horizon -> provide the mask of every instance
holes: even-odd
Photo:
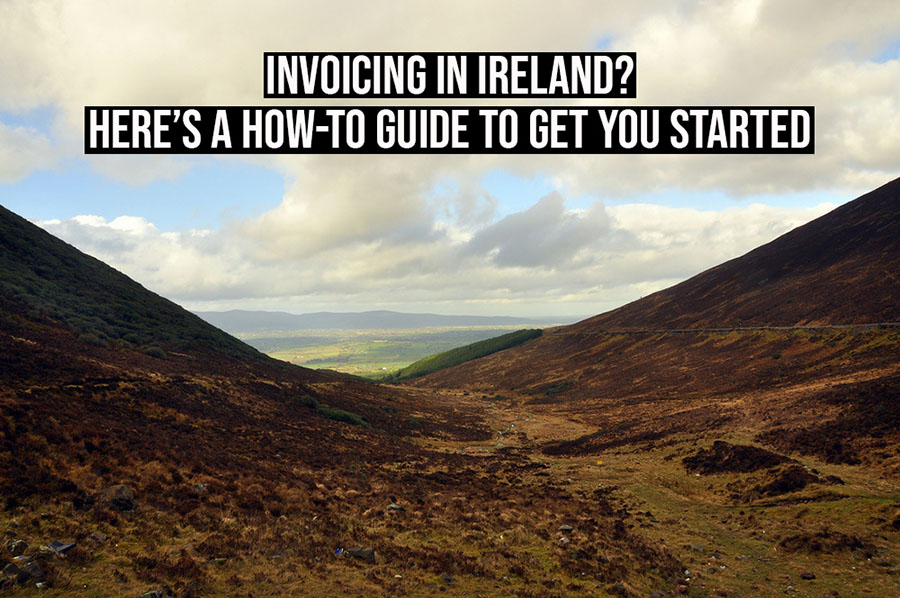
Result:
[[[208,313],[215,313],[220,314],[236,312],[282,314],[294,316],[304,316],[325,314],[332,315],[363,315],[373,313],[387,313],[405,315],[436,316],[459,317],[486,318],[498,318],[505,317],[519,319],[530,319],[538,321],[545,321],[539,316],[530,317],[526,316],[488,315],[459,313],[417,312],[407,312],[392,310],[335,311],[293,312],[274,310],[254,310],[233,309],[229,310],[188,310],[195,314]],[[589,315],[567,315],[557,317],[574,318],[582,318],[592,317]]]

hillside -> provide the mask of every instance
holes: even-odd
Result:
[[[0,206],[0,295],[21,304],[30,316],[58,320],[77,332],[82,343],[104,346],[130,346],[146,349],[162,345],[179,350],[202,348],[224,352],[236,356],[263,358],[256,350],[208,324],[198,317],[168,300],[148,291],[137,283],[98,260],[88,256],[6,209]]]
[[[764,439],[807,438],[807,446],[792,441],[795,449],[834,459],[880,461],[871,451],[886,438],[900,435],[900,403],[890,398],[898,394],[900,327],[887,324],[900,321],[900,180],[895,180],[749,253],[626,306],[572,325],[547,330],[543,336],[524,345],[428,375],[415,382],[421,386],[458,388],[517,395],[530,404],[554,405],[599,428],[616,428],[616,441],[603,434],[583,438],[552,450],[587,451],[630,439],[651,440],[694,429],[731,429],[738,424],[751,428]],[[873,384],[883,389],[883,398],[874,399],[869,387]],[[830,325],[886,323],[882,325],[834,328]],[[830,387],[843,388],[836,395]]]
[[[808,324],[843,324],[900,321],[900,218],[900,179],[896,179],[742,256],[719,265],[674,286],[617,309],[576,324],[570,330],[584,332],[599,330],[709,328],[759,326],[788,326]]]
[[[524,329],[473,343],[444,352],[432,355],[417,361],[389,376],[388,380],[396,382],[419,377],[494,353],[517,346],[542,334],[541,329]]]
[[[418,378],[410,383],[485,404],[509,424],[496,432],[508,450],[540,455],[576,484],[596,484],[643,516],[638,523],[645,534],[666,543],[688,568],[674,591],[660,595],[739,596],[900,595],[900,325],[900,279],[900,180],[896,180],[753,251],[644,299],[573,325],[555,328],[524,344]]]
[[[564,486],[549,465],[524,453],[499,451],[491,437],[494,420],[481,404],[430,391],[365,383],[332,373],[314,371],[271,360],[11,213],[1,212],[0,262],[4,275],[0,285],[0,525],[7,537],[0,551],[0,591],[7,595],[188,597],[195,596],[324,596],[472,595],[550,596],[625,583],[648,592],[667,587],[682,564],[664,547],[638,534],[619,499]],[[560,548],[559,527],[578,524],[578,541],[590,558]]]

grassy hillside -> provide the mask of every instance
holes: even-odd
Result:
[[[524,329],[481,341],[430,356],[420,360],[402,369],[388,377],[388,381],[400,381],[418,377],[440,370],[458,365],[468,361],[489,355],[499,351],[520,345],[531,339],[541,336],[543,330],[537,329]]]
[[[103,263],[85,254],[0,206],[0,294],[28,307],[35,316],[61,321],[77,332],[82,341],[92,345],[135,347],[157,356],[165,355],[160,346],[181,350],[204,347],[236,356],[262,356],[256,350],[216,328],[170,301],[151,292],[129,278]]]

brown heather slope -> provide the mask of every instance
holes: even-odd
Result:
[[[703,328],[821,324],[840,324],[900,321],[900,179],[896,179],[742,256],[719,265],[674,286],[612,311],[573,325],[571,329],[579,332],[603,330]]]
[[[743,429],[785,449],[843,462],[883,462],[876,449],[900,438],[900,328],[892,326],[755,330],[710,330],[726,328],[894,322],[900,319],[900,178],[745,255],[626,306],[570,326],[553,329],[522,346],[431,374],[416,383],[422,386],[459,388],[517,396],[522,403],[547,406],[597,430],[583,437],[545,448],[556,452],[590,452],[634,442],[654,442],[674,434]],[[900,461],[893,458],[886,463],[893,472],[900,472]]]
[[[496,431],[509,450],[540,456],[571,483],[594,485],[625,503],[646,536],[664,543],[685,566],[684,577],[660,596],[900,596],[900,326],[770,328],[780,326],[900,321],[900,181],[895,181],[756,250],[666,290],[574,325],[550,330],[525,344],[419,378],[414,384],[483,403],[487,416],[500,417],[509,425]]]
[[[526,453],[495,450],[483,405],[417,389],[381,386],[331,373],[313,371],[269,359],[11,213],[0,208],[0,500],[0,592],[16,595],[67,596],[190,596],[401,596],[406,595],[558,597],[623,583],[646,592],[668,587],[681,565],[665,547],[642,536],[622,503],[592,487],[573,487],[547,472],[550,466]],[[336,549],[375,548],[378,563],[336,554]],[[60,557],[43,547],[57,540],[78,544]],[[125,483],[136,496],[111,502],[108,492]],[[561,524],[578,526],[571,548],[561,541]]]

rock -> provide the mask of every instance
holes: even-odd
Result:
[[[395,503],[390,503],[386,508],[391,511],[400,511],[404,510],[403,507]]]
[[[804,572],[799,576],[804,580],[812,580],[816,579],[816,575],[810,572]]]
[[[48,548],[58,555],[63,555],[70,550],[76,546],[76,542],[66,542],[55,540],[48,545]]]
[[[677,585],[676,586],[676,592],[682,594],[687,594],[688,590],[689,590],[688,586],[683,584],[679,584]]]
[[[135,500],[135,493],[129,486],[122,484],[109,487],[100,493],[99,503],[112,509],[122,512],[130,512],[134,510],[136,505]]]
[[[29,545],[23,540],[11,540],[7,542],[7,549],[11,556],[18,556],[24,554]]]
[[[571,540],[567,537],[563,536],[564,537],[559,538],[558,542],[564,545],[569,543],[570,541]]]
[[[16,576],[18,584],[24,584],[34,580],[38,580],[43,577],[43,573],[39,566],[32,558],[24,556],[18,556],[14,558],[14,565],[19,569]]]
[[[564,533],[568,533],[573,531],[575,529],[570,525],[564,524],[560,526],[559,526],[558,530]]]
[[[146,592],[137,598],[170,598],[174,596],[174,594],[168,586],[164,586],[163,589],[157,589]]]
[[[377,564],[377,556],[373,548],[355,547],[346,549],[345,553],[351,557],[359,559],[373,564]]]
[[[20,569],[16,565],[12,563],[8,563],[3,567],[2,571],[2,575],[7,576],[12,576],[14,577],[18,575]]]
[[[88,536],[90,540],[99,544],[105,543],[108,539],[108,537],[104,532],[95,531]]]
[[[694,552],[703,553],[706,551],[704,545],[701,545],[697,544],[699,545],[692,545],[690,549]]]

